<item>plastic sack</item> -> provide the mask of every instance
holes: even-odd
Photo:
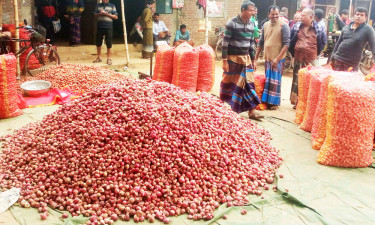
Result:
[[[207,45],[208,44],[204,44],[197,47],[196,48],[196,49],[199,53],[199,63],[198,72],[197,87],[197,91],[200,91],[209,92],[212,88],[214,84],[215,78],[215,56],[214,51],[211,46]]]
[[[298,101],[296,109],[296,116],[295,121],[297,124],[301,124],[303,120],[305,111],[306,109],[306,100],[305,96],[307,96],[308,90],[309,89],[305,89],[305,80],[306,73],[310,69],[306,67],[305,68],[301,68],[298,72]]]
[[[179,45],[175,50],[173,65],[173,73],[172,84],[179,87],[184,90],[189,91],[196,92],[197,86],[198,67],[199,61],[199,54],[197,50],[187,43],[182,43],[184,44]]]
[[[366,81],[370,81],[375,82],[375,63],[372,69],[371,68],[371,73],[366,76],[365,79]],[[374,139],[374,144],[373,148],[375,149],[375,138]],[[375,137],[375,133],[374,136]]]
[[[328,87],[329,83],[332,78],[333,77],[329,76],[323,79],[320,89],[319,98],[317,105],[316,111],[315,112],[311,134],[312,148],[316,150],[319,150],[323,144],[325,139],[326,131],[326,109],[328,97]]]
[[[15,117],[21,115],[22,115],[22,111],[19,109],[17,104],[18,100],[17,91],[16,68],[16,57],[12,54],[5,54],[0,56],[0,119]]]
[[[312,149],[319,150],[323,144],[326,137],[327,115],[328,88],[330,82],[336,79],[343,80],[356,80],[358,81],[363,80],[363,76],[356,73],[346,72],[342,72],[332,71],[330,76],[325,77],[322,81],[322,83],[320,87],[319,98],[315,112],[311,132]]]
[[[325,165],[341,167],[368,167],[372,162],[372,152],[375,124],[375,84],[369,82],[350,80],[345,80],[335,79],[329,83],[328,91],[327,114],[327,123],[326,138],[323,145],[318,154],[317,162]]]
[[[311,73],[309,87],[307,96],[306,107],[306,111],[305,111],[303,120],[300,126],[301,129],[308,132],[311,132],[313,124],[314,118],[314,117],[319,99],[320,91],[320,87],[325,77],[329,76],[331,72],[334,72],[332,70],[322,69],[313,69],[315,70],[311,70],[310,75]]]
[[[12,37],[15,37],[16,28],[14,24],[3,24],[2,26],[2,30],[3,32],[8,31],[10,32]],[[12,42],[8,41],[10,42],[6,42],[7,47],[9,48],[9,52],[7,53],[11,53],[15,54],[16,53],[15,50],[16,45],[15,47],[16,42]]]
[[[156,55],[154,70],[154,74],[151,79],[158,81],[171,83],[172,82],[173,72],[173,63],[175,48],[171,47],[168,45],[162,45],[158,47]]]
[[[264,89],[266,80],[265,74],[255,74],[254,79],[254,83],[257,96],[262,96],[263,94]],[[267,104],[265,103],[260,103],[256,108],[256,110],[266,110],[267,108]]]
[[[11,188],[11,189],[0,193],[0,213],[2,213],[4,212],[15,203],[16,203],[20,196],[20,188]]]

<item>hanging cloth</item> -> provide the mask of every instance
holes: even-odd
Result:
[[[197,5],[199,9],[202,8],[203,8],[204,12],[205,11],[207,3],[207,0],[197,0],[196,6]]]

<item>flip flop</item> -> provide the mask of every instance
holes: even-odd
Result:
[[[98,63],[103,61],[99,58],[97,58],[92,62],[94,63]]]
[[[107,59],[107,63],[108,65],[112,65],[112,60],[111,59]]]
[[[278,108],[278,106],[277,106],[273,105],[275,106],[271,106],[270,105],[269,110],[277,110]]]
[[[264,117],[264,116],[258,113],[254,112],[254,113],[248,115],[249,117],[249,119],[258,120],[256,121],[261,121]]]

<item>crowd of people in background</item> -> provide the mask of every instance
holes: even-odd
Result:
[[[269,110],[276,110],[281,102],[281,81],[284,59],[288,50],[293,58],[293,77],[290,100],[294,107],[298,101],[298,70],[308,65],[319,66],[319,56],[327,44],[327,33],[341,31],[340,35],[332,37],[336,43],[329,61],[333,69],[346,71],[350,69],[357,72],[363,50],[367,44],[374,55],[375,51],[375,36],[374,29],[366,23],[368,16],[368,9],[359,7],[355,9],[353,18],[349,18],[349,11],[345,9],[338,14],[333,10],[329,12],[327,17],[322,9],[311,9],[307,6],[301,7],[289,22],[288,17],[288,8],[271,5],[268,10],[268,17],[258,25],[257,8],[253,2],[246,0],[242,3],[240,14],[227,22],[222,45],[223,71],[223,76],[221,84],[220,98],[231,105],[232,109],[238,113],[248,111],[249,118],[259,119],[263,117],[253,110],[261,102],[266,103]],[[139,17],[130,33],[130,40],[136,43],[143,42],[142,58],[150,58],[159,44],[170,44],[171,32],[155,11],[155,0],[147,0],[147,6]],[[97,19],[97,29],[96,42],[98,57],[92,62],[97,63],[102,61],[101,54],[101,47],[104,39],[107,47],[107,64],[112,65],[111,53],[113,30],[113,21],[119,17],[114,5],[107,0],[102,2],[97,4],[94,14]],[[70,23],[70,45],[80,44],[80,20],[84,7],[83,0],[67,0],[64,16]],[[58,5],[56,0],[40,0],[37,4],[39,20],[46,29],[47,36],[53,43],[55,34],[52,22],[59,19]],[[256,96],[253,73],[256,69],[256,63],[262,50],[264,52],[266,81],[263,96]],[[174,37],[172,45],[177,46],[183,43],[195,45],[185,24],[181,24]],[[371,59],[375,60],[375,54]],[[255,41],[259,39],[259,44]]]
[[[257,29],[254,20],[256,13],[256,7],[253,2],[246,0],[241,4],[241,13],[227,22],[225,30],[222,50],[223,66],[223,75],[220,92],[220,99],[229,104],[233,110],[239,113],[247,111],[250,119],[260,120],[263,116],[253,110],[260,102],[267,103],[267,108],[271,110],[277,109],[281,102],[281,81],[284,59],[288,50],[294,59],[293,76],[290,99],[295,108],[298,101],[298,70],[308,65],[319,66],[319,56],[327,44],[327,34],[332,24],[336,27],[332,30],[342,30],[330,59],[330,64],[334,70],[345,71],[352,70],[357,72],[363,49],[367,43],[374,55],[375,51],[375,33],[373,28],[367,24],[368,12],[366,8],[358,7],[354,12],[353,21],[349,19],[347,10],[342,10],[338,16],[334,11],[329,16],[332,23],[327,26],[323,10],[319,9],[314,10],[304,6],[293,16],[293,20],[288,20],[288,9],[284,7],[280,9],[276,4],[269,7],[268,16],[261,24],[262,30],[258,47],[254,56],[254,34]],[[254,73],[259,55],[261,51],[264,51],[266,81],[262,97],[255,94]]]
[[[148,58],[152,57],[153,52],[157,47],[158,45],[167,44],[169,45],[172,34],[163,21],[159,19],[160,15],[157,13],[155,13],[155,0],[147,0],[147,7],[143,11],[139,24],[136,23],[133,28],[131,34],[131,40],[135,41],[140,39],[139,31],[142,31],[142,41],[143,45],[142,54],[142,58]],[[185,42],[193,46],[194,42],[192,41],[190,33],[187,29],[186,24],[181,24],[180,29],[176,31],[175,37],[173,43],[174,46],[177,46]]]

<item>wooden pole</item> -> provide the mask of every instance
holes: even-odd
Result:
[[[125,48],[126,54],[126,62],[127,62],[126,64],[129,68],[130,64],[129,59],[129,54],[127,38],[127,32],[126,28],[125,13],[124,4],[124,0],[121,0],[122,23],[123,27],[124,37]]]
[[[18,7],[18,0],[13,0],[14,10],[14,15],[15,27],[18,27],[19,25]],[[20,78],[20,70],[19,59],[17,56],[17,61],[16,66],[17,64],[16,68],[17,78]],[[19,31],[17,28],[15,31],[15,38],[18,39],[19,39]],[[16,43],[15,48],[16,53],[18,52],[20,48],[19,43]]]
[[[371,16],[371,12],[373,1],[370,1],[370,4],[368,12],[369,12],[368,15],[368,23],[370,20]],[[374,24],[374,21],[373,22]]]
[[[208,4],[206,1],[205,12],[205,43],[208,44]]]

